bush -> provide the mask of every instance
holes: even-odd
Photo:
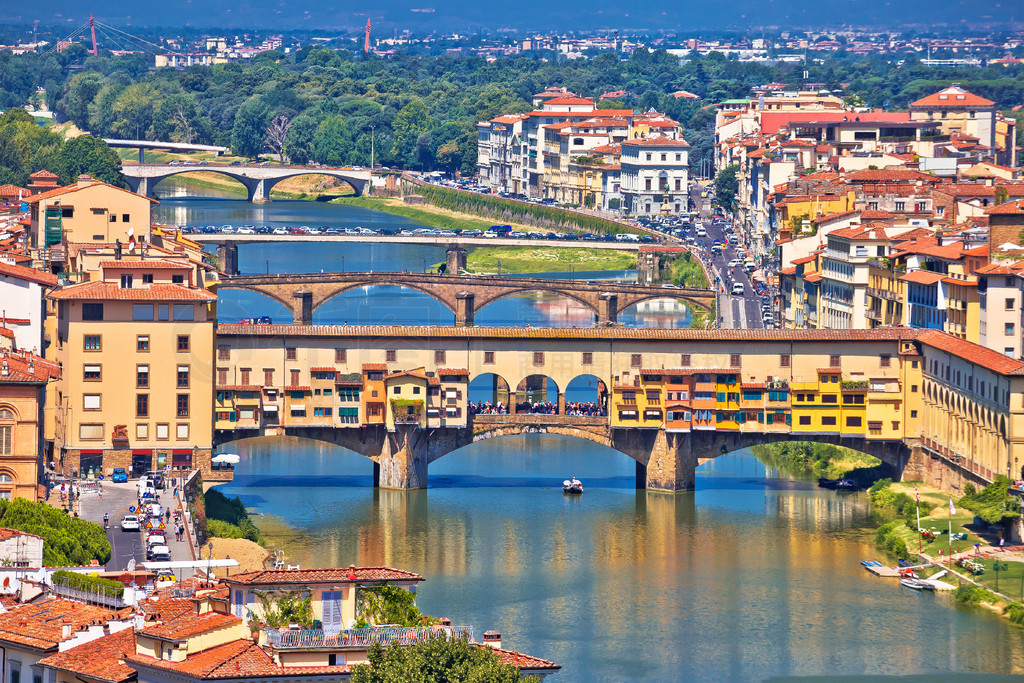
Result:
[[[1014,496],[1008,494],[1010,483],[1009,479],[1004,475],[998,475],[992,483],[978,493],[972,485],[970,493],[965,485],[965,495],[960,499],[959,504],[990,524],[1002,524],[1020,518],[1020,500]]]
[[[239,497],[229,498],[216,489],[209,489],[203,497],[205,505],[206,536],[211,537],[234,538],[243,538],[258,543],[262,543],[262,537],[258,529],[252,521]]]
[[[84,591],[122,598],[125,586],[118,581],[62,570],[53,573],[52,581],[55,585],[66,586]]]
[[[904,540],[897,534],[896,529],[897,522],[890,522],[879,527],[876,533],[876,545],[879,549],[884,550],[899,558],[905,558],[909,557],[910,553]]]
[[[1004,606],[1004,613],[1012,623],[1019,625],[1024,625],[1024,605],[1019,602],[1013,602]]]
[[[24,499],[0,500],[0,526],[38,535],[44,538],[43,563],[49,567],[72,566],[87,566],[93,559],[105,565],[111,557],[111,548],[104,529],[100,525],[78,518],[74,518],[58,509],[43,503],[31,502]]]
[[[955,600],[960,604],[973,605],[981,602],[985,602],[993,604],[998,602],[998,598],[995,594],[988,590],[971,584],[965,584],[956,589],[954,596]]]

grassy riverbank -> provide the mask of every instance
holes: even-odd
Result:
[[[467,255],[467,271],[475,273],[495,273],[499,272],[528,273],[569,271],[571,267],[576,271],[630,270],[636,267],[636,252],[601,249],[538,247],[479,247],[471,250]]]
[[[495,224],[495,221],[477,216],[441,209],[428,204],[407,205],[399,198],[358,196],[335,199],[332,203],[351,205],[379,211],[408,218],[422,225],[443,230],[478,230],[485,231]],[[512,229],[523,232],[537,231],[534,227],[511,222]]]
[[[788,474],[831,478],[850,477],[865,481],[875,478],[874,474],[881,463],[878,459],[855,450],[829,444],[793,441],[755,446],[752,451],[762,462]]]

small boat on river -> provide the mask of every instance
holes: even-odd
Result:
[[[574,477],[570,480],[563,480],[563,493],[570,494],[583,494],[583,485],[579,480]]]

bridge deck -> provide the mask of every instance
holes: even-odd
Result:
[[[424,244],[440,246],[458,245],[464,247],[514,246],[540,248],[575,248],[638,251],[642,245],[638,243],[604,242],[491,238],[435,237],[391,235],[387,236],[321,235],[298,236],[294,235],[238,235],[218,233],[214,234],[189,234],[189,239],[205,243],[225,243],[242,244],[264,242],[352,242],[371,243]],[[396,222],[402,217],[396,216]]]

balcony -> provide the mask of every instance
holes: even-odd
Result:
[[[901,299],[897,293],[890,290],[871,287],[866,289],[868,296],[891,301],[897,301]]]
[[[401,645],[413,645],[427,640],[432,637],[441,637],[452,640],[473,641],[473,626],[434,626],[432,627],[392,627],[343,630],[330,634],[323,630],[298,630],[266,629],[267,641],[270,646],[278,650],[333,649],[365,649],[377,642],[386,649],[392,642],[397,642]]]
[[[865,311],[865,317],[869,319],[881,322],[882,318],[881,312],[876,310],[869,309]]]

